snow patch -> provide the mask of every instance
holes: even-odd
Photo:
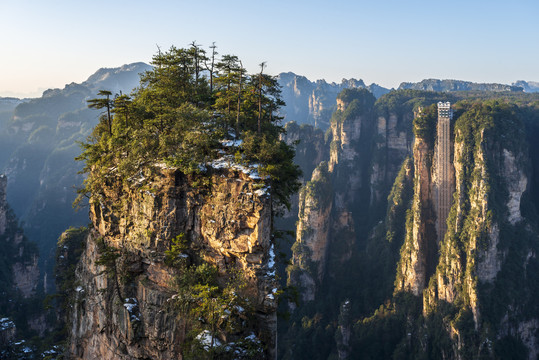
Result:
[[[0,331],[9,330],[7,329],[15,328],[15,323],[11,320],[8,318],[1,318],[0,321]]]
[[[213,337],[209,330],[205,330],[196,336],[196,338],[203,347],[205,351],[209,351],[212,346],[212,339],[213,341],[213,347],[218,347],[222,345],[220,341],[215,337]]]
[[[139,317],[137,316],[138,310],[138,302],[136,298],[126,298],[124,303],[123,305],[129,313],[131,322],[132,321],[140,321]]]

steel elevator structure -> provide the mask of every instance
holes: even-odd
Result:
[[[442,241],[447,230],[447,219],[452,201],[452,183],[451,178],[452,174],[451,167],[451,121],[453,114],[450,102],[438,102],[437,141],[436,175],[438,186],[437,196],[436,200],[437,204],[437,230],[438,244]]]

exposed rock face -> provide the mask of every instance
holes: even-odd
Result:
[[[286,133],[281,136],[281,140],[285,142],[286,144],[295,146],[296,153],[295,155],[294,162],[299,165],[303,173],[303,176],[307,178],[311,175],[313,171],[321,162],[326,160],[328,156],[328,151],[325,143],[324,134],[321,130],[315,128],[310,125],[299,125],[294,122],[290,122],[285,125]]]
[[[7,205],[6,196],[7,178],[4,174],[0,174],[0,235],[2,235],[6,232],[7,220],[7,210],[8,212]]]
[[[440,243],[436,243],[436,210],[432,205],[437,182],[435,153],[422,136],[416,136],[414,147],[414,200],[409,214],[410,218],[397,272],[396,291],[406,291],[423,298],[423,312],[427,315],[444,317],[443,323],[452,342],[452,358],[459,358],[463,352],[492,354],[492,347],[484,348],[484,344],[507,337],[518,338],[527,349],[529,359],[534,359],[538,352],[536,331],[539,327],[538,314],[530,310],[526,297],[532,293],[536,282],[528,272],[529,266],[536,266],[537,236],[520,211],[521,201],[529,185],[527,145],[517,139],[523,125],[501,105],[494,112],[487,105],[483,108],[477,107],[457,119],[455,124],[453,161],[455,185],[454,201],[448,217],[448,230]],[[509,282],[519,282],[518,294],[503,295]],[[477,339],[465,334],[471,323],[477,334]],[[463,319],[468,313],[470,322],[464,325]],[[509,129],[514,133],[504,133],[498,128]],[[441,309],[446,305],[450,311]]]
[[[432,150],[424,139],[416,138],[414,146],[414,172],[415,176],[414,187],[414,198],[412,206],[412,227],[407,229],[406,239],[401,252],[401,260],[398,266],[396,288],[397,292],[403,290],[412,292],[415,296],[419,296],[428,283],[428,279],[433,271],[437,250],[436,235],[434,226],[435,216],[433,205],[432,185],[430,159],[432,155]]]
[[[262,358],[274,358],[276,342],[276,309],[273,246],[271,242],[271,198],[244,174],[229,170],[211,176],[211,194],[205,186],[198,188],[192,186],[194,180],[173,169],[163,169],[150,182],[151,190],[112,187],[107,190],[107,195],[100,203],[92,202],[90,214],[94,228],[90,233],[77,269],[80,286],[77,290],[77,304],[72,315],[70,347],[71,357],[78,359],[104,358],[109,359],[164,359],[181,358],[188,345],[184,344],[186,337],[186,322],[169,305],[175,293],[173,282],[178,270],[164,264],[165,251],[169,249],[173,238],[183,233],[188,240],[190,246],[185,255],[192,259],[199,255],[206,261],[215,265],[224,280],[231,269],[241,270],[247,280],[246,294],[253,302],[256,320],[239,334],[245,336],[252,332],[262,343],[266,350]],[[121,255],[116,261],[117,271],[126,275],[129,280],[107,274],[100,260],[99,240],[112,249],[119,249]],[[228,342],[239,335],[225,334],[217,341]],[[121,204],[118,198],[122,191],[127,195]]]
[[[371,204],[377,204],[384,201],[383,197],[387,194],[389,185],[396,176],[402,162],[412,151],[412,134],[410,130],[413,116],[410,112],[400,116],[395,113],[390,113],[383,116],[378,116],[376,123],[376,137],[374,150],[374,154],[378,159],[378,161],[373,161],[370,173],[371,193]]]
[[[5,346],[9,345],[14,339],[15,341],[16,331],[16,326],[14,322],[10,319],[8,318],[0,318],[0,349]]]
[[[527,188],[528,180],[523,168],[517,165],[517,162],[514,154],[510,151],[506,149],[503,149],[503,162],[502,175],[506,182],[508,194],[507,206],[508,210],[508,220],[513,225],[522,220],[522,216],[520,212],[520,206],[522,195]]]
[[[344,304],[341,306],[339,318],[339,324],[336,335],[338,358],[340,360],[344,360],[349,359],[350,355],[350,351],[351,325],[350,313],[351,305],[349,300],[346,300]]]
[[[35,244],[29,242],[24,235],[23,231],[19,226],[18,220],[6,200],[6,193],[7,179],[5,175],[0,174],[0,284],[0,359],[22,359],[34,356],[31,348],[27,346],[25,341],[31,336],[44,334],[46,325],[44,316],[39,305],[44,299],[36,294],[39,279],[38,256]]]
[[[300,285],[302,289],[301,294],[303,301],[310,301],[314,300],[316,284],[321,282],[324,275],[327,255],[331,215],[333,204],[331,180],[329,176],[327,163],[323,162],[314,170],[311,181],[302,188],[299,198],[299,212],[296,233],[296,244],[294,249],[293,262],[298,268],[293,271],[289,272],[289,282]]]
[[[360,188],[366,185],[365,176],[370,159],[370,148],[374,121],[373,112],[374,97],[365,90],[345,90],[337,100],[338,108],[331,121],[331,141],[328,162],[322,162],[313,172],[311,180],[301,189],[299,201],[299,217],[296,230],[296,242],[293,247],[293,263],[289,270],[289,282],[302,289],[301,294],[303,301],[311,301],[315,299],[316,291],[325,278],[332,275],[333,270],[328,269],[328,257],[330,246],[340,249],[331,253],[335,261],[341,264],[351,258],[356,238],[355,222],[358,221],[358,214],[353,212],[358,208],[358,202],[367,201],[360,196]]]
[[[35,294],[39,279],[38,258],[37,254],[27,261],[23,263],[18,262],[13,265],[14,283],[15,287],[21,291],[23,297],[27,298]]]
[[[17,221],[10,211],[6,198],[7,177],[4,175],[0,175],[0,237],[5,251],[4,255],[9,257],[9,263],[11,263],[12,282],[15,289],[19,291],[25,299],[35,294],[39,279],[38,259],[38,255],[25,239],[22,230],[18,226]]]
[[[455,176],[458,180],[456,186],[456,204],[454,204],[456,216],[452,218],[453,226],[448,230],[449,236],[442,245],[440,263],[435,278],[434,287],[427,292],[426,303],[432,303],[435,298],[452,303],[462,296],[468,299],[476,327],[480,326],[480,301],[477,287],[479,283],[492,283],[496,278],[501,268],[504,256],[499,250],[499,240],[500,234],[498,222],[489,215],[493,207],[489,199],[492,173],[498,172],[503,176],[500,180],[509,193],[505,204],[507,211],[505,219],[498,218],[513,225],[520,219],[520,200],[526,188],[527,179],[523,168],[516,168],[514,156],[505,148],[491,144],[492,140],[486,137],[485,131],[481,130],[477,148],[473,154],[473,173],[481,175],[470,178],[463,172],[470,171],[466,159],[470,152],[462,142],[463,136],[458,129],[456,136],[458,140],[455,145]],[[462,231],[466,218],[473,218],[477,230],[471,231],[467,234]],[[458,249],[455,238],[458,233],[466,245],[464,251]],[[487,164],[496,164],[499,169],[488,169]]]
[[[336,164],[344,162],[348,162],[347,165],[351,166],[352,163],[359,154],[355,143],[360,139],[362,126],[364,120],[362,116],[358,116],[344,121],[336,121],[332,122],[331,127],[334,145],[330,151],[330,169],[332,172]],[[348,104],[341,99],[337,99],[337,107],[338,111],[343,112]]]

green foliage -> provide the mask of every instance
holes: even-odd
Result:
[[[108,91],[99,92],[103,97],[89,100],[89,107],[107,110],[86,143],[82,144],[83,152],[77,159],[86,162],[83,170],[88,176],[79,192],[78,202],[89,196],[100,197],[108,180],[128,182],[143,171],[147,171],[162,163],[179,169],[186,174],[201,173],[208,163],[224,155],[238,154],[237,159],[241,162],[258,167],[261,174],[268,176],[276,205],[290,206],[288,198],[298,189],[299,168],[291,162],[295,151],[278,139],[282,131],[278,110],[284,104],[280,97],[280,89],[275,78],[264,74],[247,75],[236,57],[226,55],[215,65],[217,70],[212,73],[211,86],[201,70],[203,62],[207,59],[203,50],[193,43],[189,49],[180,49],[172,47],[169,51],[155,55],[153,59],[154,69],[142,74],[140,87],[130,96],[122,95],[111,98]],[[225,146],[221,143],[231,138],[236,141],[234,146]]]
[[[251,355],[260,354],[263,350],[261,343],[247,337],[239,338],[252,324],[254,313],[254,299],[250,299],[246,293],[247,282],[242,271],[229,269],[225,282],[220,281],[216,267],[204,262],[198,265],[190,265],[184,262],[178,267],[179,273],[175,282],[176,293],[172,298],[172,309],[185,324],[188,331],[185,349],[183,356],[187,359],[233,358],[234,350],[239,350]],[[199,336],[205,333],[212,339],[210,345]],[[230,342],[228,346],[221,345],[225,339]],[[232,343],[231,337],[240,340]]]
[[[434,142],[436,135],[437,113],[437,107],[435,103],[430,106],[423,108],[420,114],[414,118],[413,125],[413,132],[416,137],[425,140],[432,150],[434,146]]]
[[[337,100],[340,100],[349,105],[344,110],[345,118],[351,118],[363,115],[366,113],[370,112],[374,105],[376,99],[372,93],[368,90],[364,88],[348,88],[341,91],[337,97]]]
[[[77,292],[77,287],[81,285],[76,275],[75,271],[82,253],[85,247],[85,243],[89,232],[86,227],[75,228],[71,227],[64,232],[58,240],[56,251],[56,263],[54,271],[57,286],[55,294],[49,296],[45,301],[46,307],[52,307],[56,314],[61,314],[55,317],[54,321],[50,321],[49,324],[53,330],[50,336],[45,342],[49,345],[62,343],[67,337],[70,328],[67,322],[77,301],[81,301],[84,295],[84,291],[81,286]]]
[[[165,259],[164,261],[167,266],[176,267],[181,267],[187,256],[185,252],[188,248],[187,240],[184,233],[181,233],[172,240],[170,249],[165,251]]]
[[[386,228],[387,226],[386,238],[389,243],[396,241],[402,242],[405,231],[406,209],[409,208],[411,199],[413,194],[412,188],[413,170],[413,159],[409,157],[404,160],[388,197],[388,203],[386,215]]]
[[[397,91],[392,91],[380,97],[376,103],[376,111],[379,116],[387,116],[390,114],[396,114],[397,116],[401,116],[407,113],[411,113],[416,110],[420,106],[426,107],[441,101],[449,101],[453,103],[458,99],[457,94],[453,93],[439,93],[430,91],[408,90],[399,90]]]
[[[313,179],[305,184],[301,190],[300,198],[305,202],[308,198],[312,203],[315,210],[328,208],[333,197],[333,190],[327,162],[323,161],[317,167],[316,178]],[[304,204],[300,204],[300,208],[304,209]]]
[[[297,165],[293,163],[294,151],[292,148],[281,141],[275,141],[270,134],[258,134],[251,131],[244,132],[243,154],[243,158],[248,162],[261,164],[258,168],[260,176],[268,176],[273,195],[278,205],[284,205],[289,211],[291,205],[289,200],[290,196],[298,191],[301,185],[298,179],[301,175],[301,171]]]
[[[370,91],[363,88],[355,88],[351,89],[345,89],[340,92],[337,99],[343,101],[346,107],[341,111],[334,112],[331,118],[330,122],[340,124],[346,120],[352,120],[371,113],[376,100]]]

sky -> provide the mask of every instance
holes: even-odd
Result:
[[[147,1],[129,0],[0,0],[0,96],[37,97],[47,88],[63,88],[67,83],[83,81],[101,67],[120,67],[124,64],[141,61],[149,63],[158,48],[187,47],[193,40],[207,48],[215,41],[219,54],[237,54],[249,72],[258,72],[260,62],[267,62],[266,72],[273,74],[291,71],[313,80],[322,79],[339,82],[344,78],[354,78],[388,87],[398,87],[402,81],[416,82],[426,78],[455,79],[479,82],[493,82],[509,84],[517,80],[539,81],[539,0],[456,0],[450,1],[428,0],[308,0],[227,0],[157,0]]]

